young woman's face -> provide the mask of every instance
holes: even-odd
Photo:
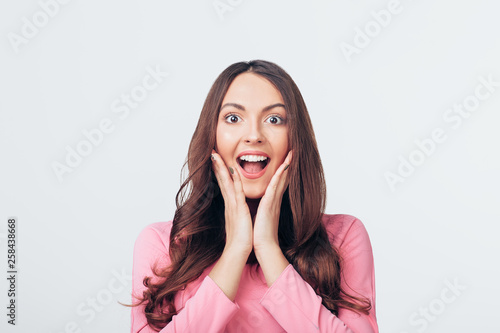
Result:
[[[281,94],[267,79],[252,73],[244,73],[237,76],[231,84],[223,100],[217,126],[215,151],[220,154],[227,166],[238,170],[242,180],[243,190],[247,198],[254,199],[262,197],[272,177],[283,162],[289,151],[288,140],[288,129],[284,104]]]

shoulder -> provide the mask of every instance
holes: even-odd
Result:
[[[155,284],[160,281],[154,272],[155,267],[164,267],[168,266],[170,262],[169,255],[169,245],[170,231],[172,227],[172,221],[167,222],[158,222],[147,225],[141,230],[134,244],[133,256],[132,283],[133,294],[140,299],[145,288],[143,281],[145,277],[150,277]]]
[[[140,232],[135,242],[134,246],[136,250],[142,248],[153,248],[161,252],[168,253],[169,245],[170,234],[172,227],[172,220],[167,222],[158,222],[152,223],[144,227]]]
[[[150,224],[143,228],[135,241],[133,253],[133,286],[134,290],[142,290],[144,286],[142,285],[143,277],[148,276],[153,277],[153,267],[159,265],[164,268],[170,264],[169,251],[169,245],[170,231],[172,227],[172,221],[167,222],[158,222]]]
[[[323,219],[332,245],[336,246],[341,258],[340,262],[342,275],[341,282],[341,286],[344,291],[350,294],[358,297],[367,298],[371,304],[371,308],[368,316],[356,313],[350,309],[344,308],[339,309],[338,316],[346,325],[356,332],[378,332],[376,320],[376,315],[375,270],[373,254],[369,237],[366,229],[363,223],[357,218],[350,215],[340,214],[332,215],[324,214]]]
[[[326,229],[330,242],[337,248],[344,248],[349,247],[355,243],[362,246],[362,244],[371,246],[367,230],[361,220],[351,215],[345,214],[323,214],[322,221]]]
[[[368,233],[364,225],[358,218],[348,215],[328,215],[323,218],[331,244],[337,249],[342,259],[342,268],[344,281],[343,283],[351,289],[371,296],[374,304],[375,295],[374,292],[375,288],[374,281],[375,277],[373,251]]]

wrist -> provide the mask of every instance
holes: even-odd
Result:
[[[254,249],[255,255],[258,260],[264,257],[266,257],[278,254],[282,254],[282,250],[281,249],[277,243],[264,243],[266,244],[262,244],[254,246]]]
[[[232,246],[226,245],[224,248],[222,256],[223,255],[227,256],[225,257],[230,257],[235,260],[241,259],[247,261],[248,257],[252,251],[252,248],[249,249],[244,247],[236,246]]]
[[[263,247],[259,247],[259,249],[254,249],[256,257],[261,267],[265,277],[268,287],[272,285],[289,264],[289,263],[282,251],[280,247],[276,244],[272,245],[268,245]]]

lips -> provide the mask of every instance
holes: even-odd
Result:
[[[270,159],[269,155],[261,151],[251,150],[247,150],[239,153],[237,159],[237,163],[240,171],[243,176],[248,179],[254,179],[259,178],[264,175],[271,159]],[[244,163],[260,163],[264,165],[262,169],[258,172],[253,173],[251,172],[246,171],[243,167]],[[267,157],[267,159],[263,161],[257,162],[249,162],[241,160],[240,157],[246,155],[263,156]]]
[[[268,158],[268,160],[270,159],[269,155],[261,151],[253,150],[246,150],[241,152],[240,152],[237,157],[238,158],[244,155],[251,155],[264,156]]]

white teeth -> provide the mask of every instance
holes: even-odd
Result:
[[[254,162],[263,161],[267,159],[268,158],[264,156],[254,155],[244,155],[239,157],[241,158],[239,159],[250,162]]]

